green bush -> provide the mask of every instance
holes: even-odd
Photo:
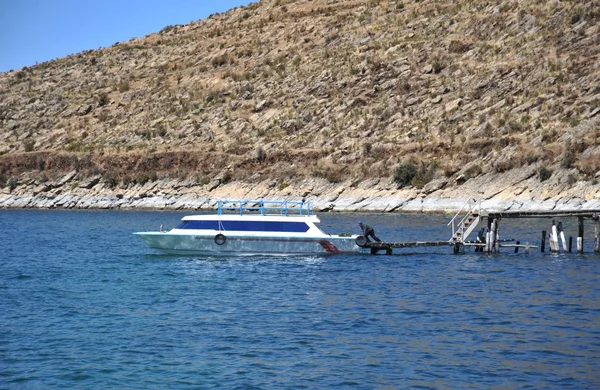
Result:
[[[572,168],[576,160],[576,156],[572,149],[565,149],[561,163],[562,168],[568,169]]]
[[[411,183],[413,179],[417,173],[417,168],[415,164],[411,162],[406,163],[402,163],[397,166],[394,171],[394,182],[401,186],[405,186]]]
[[[35,142],[33,139],[29,138],[23,141],[24,151],[27,152],[31,152],[34,150]]]
[[[17,177],[13,176],[9,178],[7,182],[7,186],[9,187],[10,192],[11,192],[18,186],[19,182]]]
[[[267,157],[266,153],[262,147],[263,146],[259,146],[256,151],[257,157],[258,162],[262,162],[261,163],[265,161]]]
[[[107,94],[103,92],[97,98],[99,106],[104,106],[108,104],[109,102],[109,98]]]
[[[103,180],[106,188],[114,189],[117,185],[119,181],[118,175],[112,172],[105,172],[103,176]]]
[[[538,175],[538,176],[541,182],[548,180],[552,175],[553,174],[552,170],[547,169],[546,167],[543,167],[539,170]]]
[[[121,92],[125,92],[129,90],[130,89],[130,85],[128,81],[123,81],[118,84],[118,90]]]

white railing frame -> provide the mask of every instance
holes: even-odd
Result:
[[[465,229],[464,224],[466,220],[471,214],[472,211],[479,205],[479,215],[481,215],[481,200],[477,200],[472,197],[470,197],[466,202],[459,210],[452,219],[447,225],[448,226],[452,225],[452,236],[451,241],[457,232],[455,229],[455,221],[462,212],[468,206],[467,214],[465,215],[459,223],[459,227],[461,235],[461,244],[464,240],[464,233]]]

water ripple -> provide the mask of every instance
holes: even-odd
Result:
[[[0,224],[5,227],[4,249],[0,264],[0,388],[227,388],[235,389],[328,388],[557,388],[590,389],[600,388],[600,287],[600,261],[592,255],[502,253],[494,256],[471,253],[455,256],[445,248],[411,249],[396,256],[363,256],[183,257],[154,254],[130,233],[180,219],[182,213],[166,212],[0,211]],[[372,214],[360,217],[373,223],[382,237],[445,239],[445,216]],[[331,231],[347,231],[355,222],[352,213],[320,216]],[[534,242],[541,228],[538,221],[528,226],[505,226],[505,234]]]

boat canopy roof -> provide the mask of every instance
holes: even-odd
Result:
[[[276,201],[254,200],[220,200],[217,204],[217,211],[218,215],[236,214],[237,215],[270,215],[293,216],[310,216],[312,212],[310,203],[303,201]]]

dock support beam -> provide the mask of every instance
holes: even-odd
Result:
[[[595,217],[595,234],[594,247],[594,251],[596,254],[600,253],[600,216]]]
[[[584,221],[583,217],[578,217],[578,223],[579,227],[578,227],[577,248],[577,253],[582,254],[583,252],[583,247],[584,227]]]
[[[558,226],[558,231],[560,240],[562,243],[563,251],[566,252],[568,250],[564,232],[563,227],[562,221],[559,221]]]
[[[542,230],[541,245],[540,244],[541,252],[545,252],[546,240],[547,234],[546,230]]]
[[[499,243],[499,220],[495,220],[495,224],[496,224],[495,228],[494,241],[495,245],[494,250],[495,253],[499,253],[500,244]]]
[[[487,253],[490,254],[495,249],[496,239],[496,221],[495,219],[489,224],[490,219],[489,221],[488,219],[488,223],[490,226],[489,234],[489,238],[487,241]]]
[[[554,220],[552,222],[552,226],[550,236],[550,251],[553,252],[559,252],[558,231],[558,229]]]
[[[568,247],[568,252],[571,253],[572,251],[573,237],[571,236],[569,236]]]

